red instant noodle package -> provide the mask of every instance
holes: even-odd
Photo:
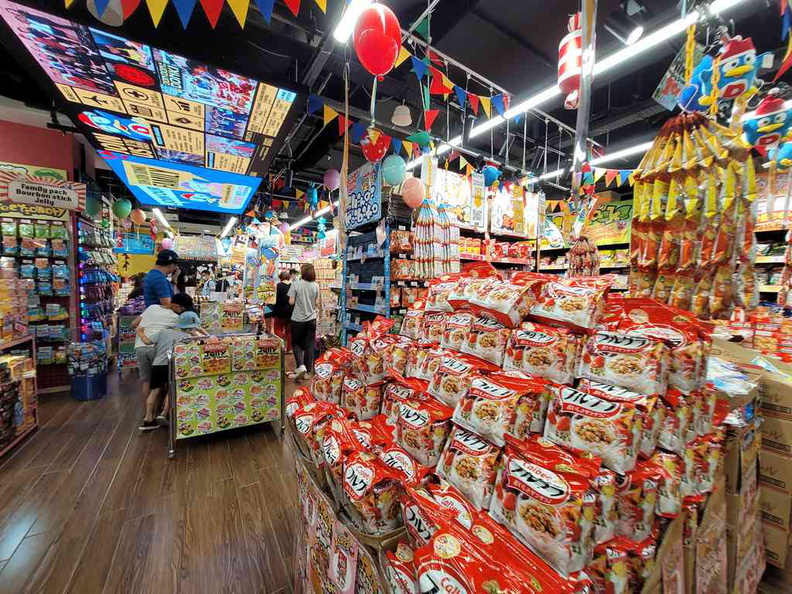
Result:
[[[502,366],[506,347],[511,331],[497,320],[480,316],[473,321],[465,341],[462,346],[462,351],[490,362],[498,366]]]
[[[404,489],[399,473],[385,464],[375,455],[367,452],[356,451],[348,455],[343,462],[344,479],[343,484],[343,491],[352,507],[356,511],[357,519],[365,530],[374,534],[379,534],[392,531],[401,525],[401,518],[399,512],[399,499]]]
[[[450,420],[453,413],[452,409],[433,399],[415,400],[401,404],[397,426],[397,442],[403,447],[421,464],[428,467],[435,467],[441,455],[443,446],[451,428]]]
[[[412,548],[405,542],[399,542],[395,551],[385,550],[385,577],[391,590],[391,594],[417,594],[419,592]]]
[[[561,324],[582,331],[589,331],[596,327],[605,304],[605,295],[612,285],[614,276],[607,276],[566,278],[555,280],[544,284],[539,299],[531,308],[530,313],[531,317],[543,322],[554,324]]]
[[[544,436],[556,444],[577,449],[591,453],[601,458],[604,465],[617,472],[624,473],[632,469],[636,463],[641,435],[641,418],[634,403],[614,401],[566,387],[561,385],[550,404]]]
[[[463,351],[463,346],[467,342],[475,316],[470,311],[459,311],[447,314],[444,332],[441,342],[442,346],[459,352]]]
[[[496,466],[500,453],[500,448],[473,433],[456,426],[452,431],[446,443],[445,448],[436,469],[437,474],[443,477],[460,490],[475,507],[480,510],[488,507],[494,487],[496,472]]]
[[[475,357],[459,353],[455,354],[449,354],[443,357],[429,384],[427,392],[449,407],[455,407],[460,398],[467,390],[474,376],[480,373],[496,371],[499,367]]]
[[[647,337],[633,336],[615,332],[597,331],[584,344],[578,371],[578,377],[619,386],[648,395],[660,395],[666,392],[668,372],[668,347],[661,342]]]
[[[446,317],[447,317],[445,313],[437,312],[429,312],[427,311],[424,316],[421,331],[421,337],[426,340],[433,341],[439,343],[443,338],[445,329]]]
[[[286,399],[285,406],[285,413],[288,419],[292,419],[296,411],[311,402],[317,401],[312,392],[308,387],[303,386],[296,389],[292,395]]]
[[[414,487],[422,484],[430,473],[430,469],[418,463],[406,450],[396,443],[389,443],[379,449],[378,456],[383,462],[400,473],[404,484],[408,486]]]
[[[499,471],[494,495],[490,504],[490,515],[563,575],[567,575],[582,570],[590,555],[593,544],[593,519],[596,495],[590,484],[599,471],[599,460],[579,458],[573,468],[563,463],[554,465],[555,470],[548,469],[546,460],[553,455],[531,441],[522,442],[508,439]]]
[[[516,328],[528,314],[536,302],[540,287],[548,280],[547,276],[534,273],[524,273],[517,275],[510,281],[495,281],[482,287],[470,300],[470,306],[478,315],[496,320],[508,328]]]
[[[578,386],[579,390],[607,400],[633,403],[637,407],[641,415],[641,435],[639,449],[639,453],[646,457],[650,457],[656,448],[661,430],[665,421],[666,410],[657,396],[648,396],[631,391],[621,387],[590,380],[582,380]]]
[[[661,472],[651,460],[641,460],[636,464],[634,469],[619,477],[617,484],[616,497],[619,511],[617,523],[617,534],[636,540],[643,540],[650,535],[654,524],[657,498],[658,484],[661,477]]]
[[[410,310],[407,311],[402,322],[399,332],[400,335],[416,340],[420,339],[422,336],[422,332],[424,313],[424,309],[417,307],[418,303],[417,301]],[[421,301],[421,306],[424,304]]]
[[[406,378],[392,375],[392,379],[385,386],[382,405],[382,411],[391,426],[396,426],[399,415],[399,408],[402,404],[412,400],[418,400],[427,398],[426,390],[428,386],[428,382],[411,378]]]
[[[556,328],[525,321],[519,328],[513,331],[507,344],[503,363],[504,369],[512,369],[539,376],[559,383],[568,384],[572,383],[577,367],[577,361],[580,345],[579,338],[564,328]]]
[[[499,372],[486,377],[476,375],[471,381],[470,386],[457,405],[452,421],[499,446],[505,445],[505,435],[510,434],[520,440],[531,433],[542,433],[547,409],[553,393],[550,384],[541,379],[524,375],[519,372]]]
[[[340,403],[342,387],[346,371],[349,367],[351,359],[351,353],[346,349],[338,349],[334,348],[327,351],[314,363],[314,375],[311,385],[311,390],[317,399],[335,403]]]

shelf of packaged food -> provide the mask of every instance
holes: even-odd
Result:
[[[354,322],[346,322],[344,326],[349,330],[355,331],[359,332],[363,330],[362,325],[353,323]]]
[[[502,258],[497,260],[491,260],[490,263],[493,264],[505,264],[526,265],[530,265],[534,263],[531,259],[523,258]]]
[[[756,264],[785,264],[785,259],[784,255],[777,255],[775,256],[757,256],[756,260]]]
[[[10,348],[14,347],[32,340],[34,335],[28,334],[21,337],[6,342],[0,343],[0,351]]]
[[[35,424],[16,437],[2,449],[0,449],[0,459],[8,452],[14,448],[18,444],[27,436],[31,433],[37,428],[37,424]]]
[[[460,260],[479,261],[486,261],[486,255],[482,254],[460,253]]]
[[[629,287],[611,287],[610,290],[613,291],[625,291],[629,290]]]
[[[392,280],[392,285],[404,287],[429,287],[429,281],[422,279],[402,279],[396,280]]]
[[[788,230],[788,228],[782,225],[778,225],[774,226],[769,226],[765,228],[755,228],[753,233],[776,233],[783,232]]]
[[[382,259],[385,257],[383,253],[379,255],[369,255],[358,257],[346,258],[347,262],[354,262],[358,261],[378,259]]]
[[[349,310],[360,311],[360,312],[377,314],[381,315],[385,315],[386,311],[384,307],[378,307],[370,305],[359,304],[354,306],[347,306],[346,309]]]
[[[539,268],[539,272],[546,272],[561,271],[565,271],[569,268],[566,266],[549,266],[547,267],[543,267]]]
[[[760,285],[759,292],[764,293],[777,293],[781,291],[781,285],[770,285],[766,284],[764,285]]]
[[[356,290],[371,291],[379,291],[384,290],[384,285],[377,283],[350,283],[346,286],[350,289]]]
[[[605,265],[601,264],[599,269],[626,269],[630,268],[630,264],[621,264]]]

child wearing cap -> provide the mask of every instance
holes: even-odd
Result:
[[[152,364],[150,385],[151,391],[146,401],[145,417],[139,427],[142,432],[153,429],[160,425],[166,425],[169,411],[169,401],[167,393],[168,379],[168,365],[173,346],[177,342],[186,337],[208,336],[207,332],[201,327],[200,317],[193,311],[186,311],[179,315],[175,328],[162,330],[158,333],[156,341],[156,349]],[[154,415],[161,394],[163,397],[162,412],[155,420]]]

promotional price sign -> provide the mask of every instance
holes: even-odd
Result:
[[[377,221],[382,217],[381,202],[381,177],[379,164],[369,162],[350,174],[347,181],[349,192],[346,212],[344,213],[347,229],[355,229],[369,223]]]

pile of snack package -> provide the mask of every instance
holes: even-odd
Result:
[[[782,361],[786,363],[792,363],[792,318],[786,317],[777,308],[761,306],[750,312],[737,308],[732,314],[729,320],[717,321],[716,334],[729,338],[737,336],[741,337],[740,345],[757,351],[766,357]]]
[[[639,592],[650,575],[667,525],[683,512],[702,511],[722,466],[724,406],[716,413],[716,392],[705,382],[711,330],[689,313],[650,299],[608,295],[611,276],[567,278],[522,272],[505,281],[485,262],[432,282],[426,302],[417,304],[407,313],[399,335],[387,333],[393,322],[379,317],[342,348],[329,350],[317,361],[312,386],[298,389],[285,405],[299,447],[327,485],[351,526],[364,533],[384,537],[405,535],[382,554],[383,572],[393,593],[428,591],[432,583],[450,591],[597,592]]]
[[[692,313],[700,319],[727,319],[734,306],[752,310],[758,302],[758,290],[753,263],[756,251],[754,229],[756,223],[757,189],[754,165],[748,144],[741,140],[739,133],[724,127],[700,114],[682,114],[667,121],[634,174],[634,214],[630,257],[632,265],[631,296],[649,297]]]

